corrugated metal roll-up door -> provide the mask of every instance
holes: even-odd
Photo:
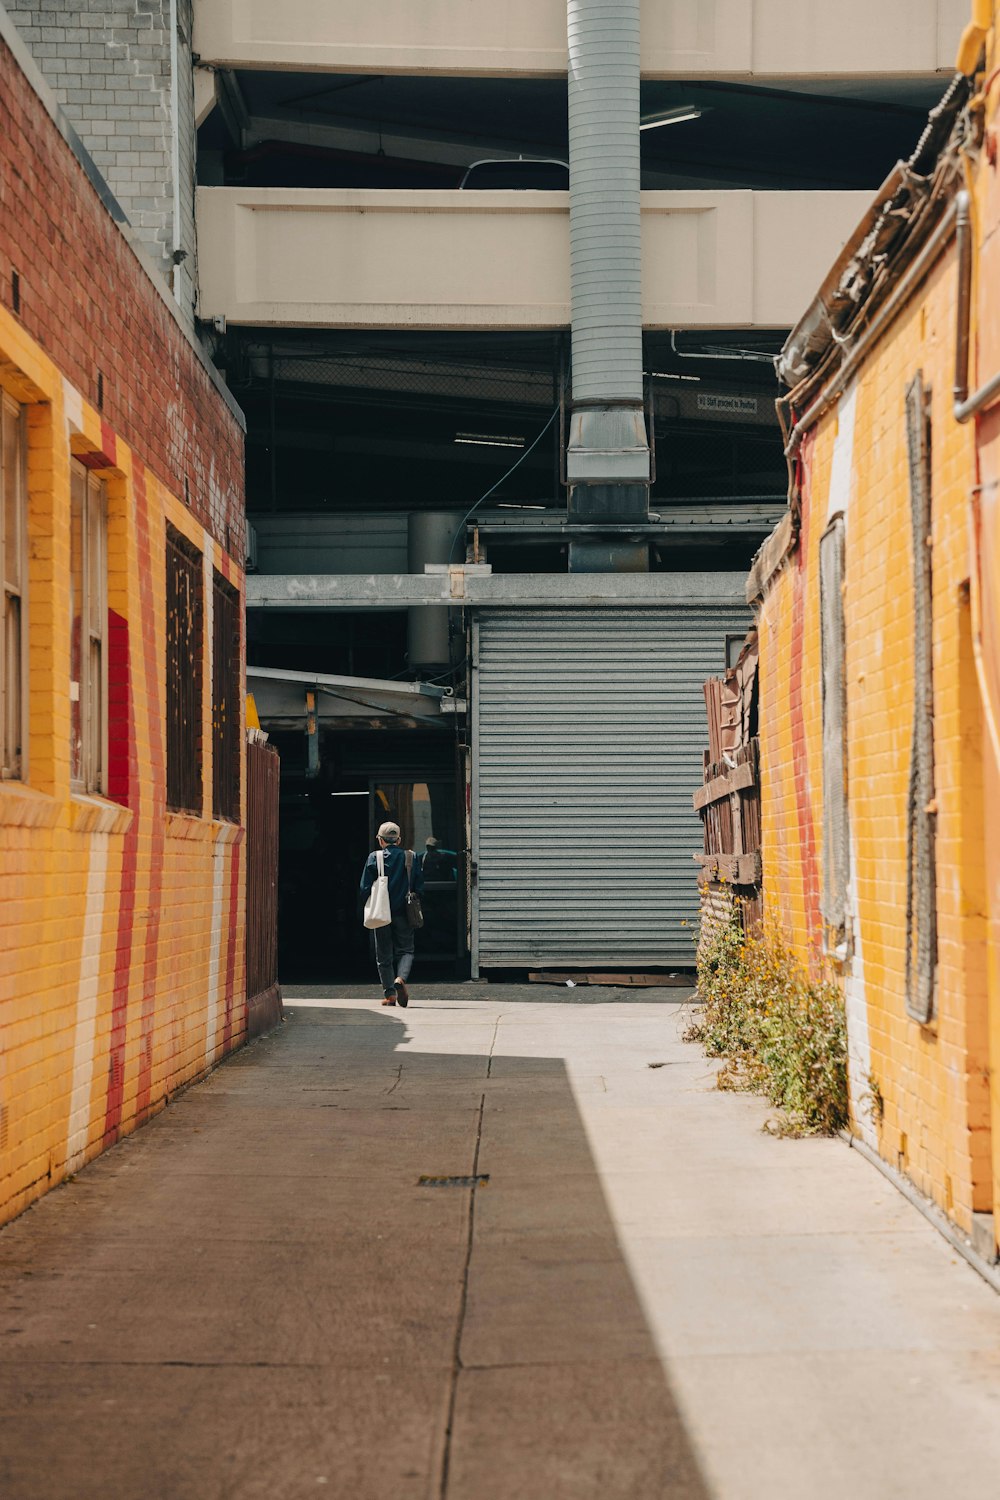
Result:
[[[473,960],[481,968],[670,965],[693,964],[698,898],[693,853],[701,848],[701,828],[690,799],[700,782],[707,732],[702,683],[725,669],[726,636],[750,628],[750,612],[735,605],[485,611],[479,617],[473,712],[473,856],[476,866],[473,912]]]

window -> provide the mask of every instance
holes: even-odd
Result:
[[[70,594],[71,644],[70,679],[71,741],[71,782],[75,788],[90,792],[103,791],[106,742],[107,667],[105,649],[107,611],[106,596],[106,496],[104,484],[76,458],[71,466]]]
[[[727,633],[726,638],[725,666],[727,670],[735,668],[746,642],[746,634],[739,634]]]
[[[907,810],[906,1004],[908,1014],[921,1024],[929,1024],[934,1018],[938,948],[936,894],[936,821],[934,743],[933,616],[931,441],[928,392],[919,371],[906,389],[905,401],[911,516],[911,552],[913,595],[913,644],[914,689]]]
[[[213,813],[216,818],[238,821],[240,810],[240,617],[238,592],[217,572],[213,576],[213,698],[212,721],[213,745]]]
[[[168,525],[166,556],[166,602],[167,608],[166,679],[167,805],[171,810],[202,814],[203,563],[201,554],[179,533]]]
[[[847,775],[844,583],[845,547],[844,521],[842,516],[835,518],[821,538],[819,551],[821,630],[822,692],[823,848],[821,912],[831,931],[830,938],[835,946],[846,936],[850,858]]]
[[[25,696],[24,692],[25,666],[26,469],[25,456],[26,447],[24,410],[6,395],[0,394],[0,536],[0,577],[3,583],[2,640],[0,647],[0,712],[2,740],[2,760],[0,770],[4,778],[18,778],[24,774]]]

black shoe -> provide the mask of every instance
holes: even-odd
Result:
[[[382,1006],[392,1006],[396,1005],[397,999],[397,994],[395,990],[386,990],[384,998],[382,1002]]]
[[[404,1008],[408,1005],[409,996],[407,986],[405,982],[397,978],[396,983],[396,993],[399,1005]]]

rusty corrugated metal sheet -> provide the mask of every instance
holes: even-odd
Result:
[[[252,1035],[267,1029],[281,1018],[282,1008],[278,981],[277,952],[278,829],[280,760],[276,749],[255,735],[247,745],[247,907],[246,912],[248,1033]]]

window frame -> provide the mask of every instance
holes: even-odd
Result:
[[[923,1027],[937,1025],[939,947],[937,821],[937,785],[935,747],[935,712],[934,630],[936,618],[934,592],[934,495],[932,481],[932,439],[929,389],[919,368],[906,387],[904,404],[910,514],[913,626],[913,714],[906,810],[907,875],[905,1001],[907,1015]]]
[[[103,795],[106,785],[108,750],[108,487],[78,455],[71,456],[70,589],[70,696],[71,718],[70,745],[70,783],[72,792]],[[81,641],[77,700],[73,700],[72,637],[76,615],[73,597],[73,531],[72,508],[77,499],[72,490],[82,485],[80,593]],[[80,702],[80,760],[76,766],[72,724],[72,702]],[[94,559],[95,541],[99,555]]]
[[[27,407],[0,389],[0,584],[3,590],[0,605],[0,781],[24,781],[28,770],[28,671],[28,578]],[[7,483],[12,474],[15,490],[14,509],[17,518],[18,534],[12,545],[7,535]],[[13,644],[9,638],[9,624],[16,599],[17,641]],[[13,455],[7,454],[8,418],[12,418],[15,446]],[[16,570],[8,578],[8,559],[16,556]],[[12,677],[16,699],[12,709],[10,700]]]
[[[239,591],[217,569],[212,569],[212,609],[213,631],[212,681],[212,810],[215,820],[239,823],[241,796],[240,712],[241,664],[241,631]],[[233,628],[229,642],[223,638],[224,622],[227,617],[231,619]],[[234,718],[221,720],[218,715],[221,707],[234,714]]]
[[[746,632],[741,633],[735,632],[727,632],[725,639],[725,663],[724,670],[728,671],[735,668],[746,642]]]
[[[819,540],[823,826],[823,849],[820,909],[826,925],[827,948],[835,952],[850,939],[851,832],[848,775],[849,738],[848,727],[846,612],[843,592],[846,580],[846,522],[842,511],[831,517]]]
[[[182,532],[167,522],[164,579],[167,622],[165,642],[165,795],[167,812],[200,818],[205,814],[204,772],[205,768],[204,737],[206,602],[204,555]],[[179,559],[190,580],[193,605],[193,638],[185,652],[178,636],[176,643],[172,636],[173,610],[179,606],[172,592],[172,580],[181,576],[179,570],[175,575],[173,558]],[[172,671],[176,661],[190,663],[194,671],[194,681],[185,687],[180,677]],[[183,713],[186,706],[191,718],[185,719]]]

